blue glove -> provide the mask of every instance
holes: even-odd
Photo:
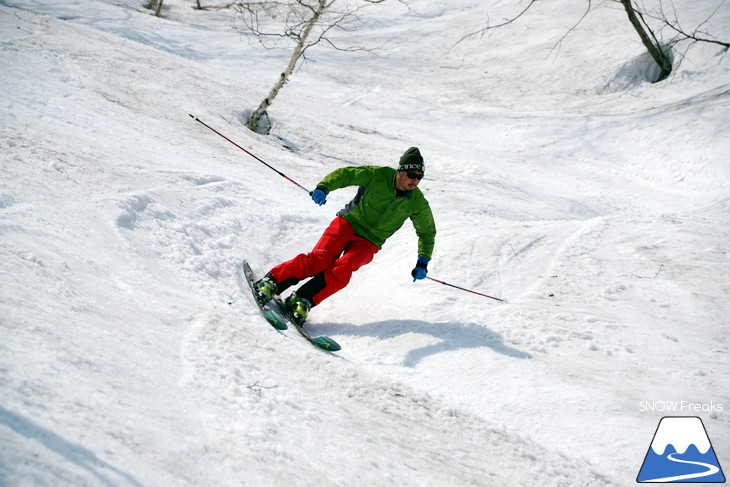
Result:
[[[429,262],[428,258],[422,256],[418,256],[416,267],[412,271],[411,275],[414,277],[413,282],[420,280],[425,278],[427,273],[427,266]]]
[[[317,205],[321,206],[326,203],[326,199],[327,191],[323,186],[318,186],[311,194],[312,199]]]

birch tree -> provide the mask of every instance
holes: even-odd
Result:
[[[352,46],[344,47],[338,44],[333,37],[333,32],[346,30],[361,22],[359,14],[363,8],[376,4],[383,3],[387,0],[278,0],[280,1],[242,2],[237,3],[232,7],[237,11],[238,30],[253,34],[264,47],[271,48],[278,47],[283,40],[293,46],[293,50],[285,68],[278,77],[266,96],[247,120],[246,127],[257,132],[267,134],[270,129],[267,112],[276,97],[292,75],[300,62],[306,59],[307,51],[317,45],[324,44],[335,49],[345,51],[368,51],[373,49]]]
[[[161,13],[163,6],[163,1],[165,0],[150,0],[145,6],[145,8],[150,9],[155,11],[154,15],[157,17],[161,17]]]

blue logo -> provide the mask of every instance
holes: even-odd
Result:
[[[664,417],[660,421],[636,480],[640,483],[700,482],[705,483],[724,483],[726,480],[714,450],[711,444],[703,423],[699,417]]]

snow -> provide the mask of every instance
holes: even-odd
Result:
[[[730,63],[724,48],[704,43],[677,45],[673,75],[656,85],[644,81],[652,65],[618,5],[602,2],[562,41],[587,6],[582,0],[565,0],[559,10],[539,1],[520,21],[480,38],[458,39],[525,8],[519,0],[422,1],[371,6],[360,30],[341,33],[342,41],[385,48],[371,56],[316,48],[270,108],[274,131],[267,137],[248,132],[241,121],[259,103],[285,65],[289,51],[262,49],[234,30],[230,11],[195,11],[192,2],[167,0],[160,20],[136,1],[0,1],[0,168],[0,484],[9,486],[380,485],[632,485],[661,416],[701,416],[721,465],[730,465],[729,379],[730,243]],[[344,347],[336,355],[315,350],[292,330],[282,334],[266,325],[236,281],[237,267],[245,257],[259,274],[313,245],[331,218],[355,191],[333,191],[326,206],[316,207],[304,192],[189,117],[192,113],[309,189],[337,166],[394,163],[408,146],[419,146],[428,164],[422,187],[432,206],[439,231],[429,276],[507,300],[504,304],[429,281],[411,282],[417,241],[409,224],[389,240],[373,262],[358,272],[348,287],[312,310],[310,332],[330,335]],[[703,22],[718,6],[714,0],[675,3],[684,23]],[[730,8],[723,4],[703,28],[724,40],[730,39]],[[709,407],[667,410],[667,404],[713,405]]]

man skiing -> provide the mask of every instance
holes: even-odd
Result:
[[[263,302],[267,302],[304,279],[311,278],[286,299],[285,304],[298,323],[303,324],[311,309],[348,284],[353,272],[371,262],[386,240],[400,228],[406,219],[410,218],[418,237],[418,252],[417,263],[411,274],[414,280],[425,278],[433,250],[436,230],[430,206],[418,186],[425,173],[424,161],[418,148],[410,147],[400,158],[398,169],[376,166],[344,167],[327,174],[311,194],[312,200],[320,206],[325,203],[328,192],[350,186],[360,186],[355,198],[342,209],[328,227],[310,253],[301,254],[275,267],[263,278],[256,282],[255,286]]]

